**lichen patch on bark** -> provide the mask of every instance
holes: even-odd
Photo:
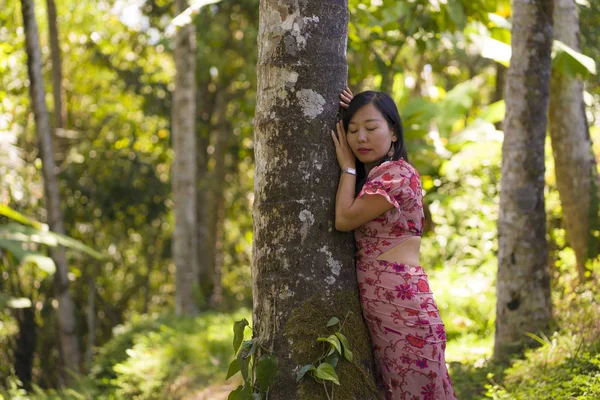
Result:
[[[311,119],[315,118],[323,112],[324,106],[326,102],[322,95],[313,90],[309,89],[303,89],[296,93],[296,95],[300,106],[304,115],[305,116]]]

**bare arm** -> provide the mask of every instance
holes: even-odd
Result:
[[[337,230],[344,231],[350,231],[379,216],[389,209],[394,207],[385,197],[378,195],[368,195],[359,199],[355,199],[354,195],[356,176],[348,173],[342,173],[339,183],[336,197],[335,224]],[[355,157],[347,143],[346,136],[342,122],[338,120],[337,127],[337,135],[332,131],[331,133],[336,149],[337,158],[341,168],[355,168],[356,163]]]

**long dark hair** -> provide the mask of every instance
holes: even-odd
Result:
[[[377,165],[390,160],[398,161],[401,158],[408,162],[408,157],[405,144],[402,123],[396,104],[388,94],[382,92],[368,91],[357,94],[351,101],[342,119],[345,131],[347,132],[349,123],[356,112],[364,106],[371,104],[381,113],[388,123],[389,126],[393,131],[397,139],[393,144],[394,152],[391,157],[387,156],[378,161]],[[359,193],[367,178],[364,164],[357,159],[356,162],[357,171],[356,188],[356,194]]]

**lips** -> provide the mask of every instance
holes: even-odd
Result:
[[[358,151],[361,154],[365,154],[371,151],[370,149],[363,148],[359,148]]]

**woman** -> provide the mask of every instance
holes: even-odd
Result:
[[[336,198],[336,229],[342,231],[354,231],[356,246],[356,267],[363,314],[369,327],[379,380],[385,389],[387,399],[455,399],[444,357],[446,337],[443,323],[428,284],[427,276],[420,265],[419,258],[420,242],[424,219],[422,207],[422,189],[418,172],[408,163],[400,116],[393,100],[385,93],[369,91],[354,96],[347,88],[340,96],[342,107],[347,109],[345,117],[337,123],[337,133],[331,132],[339,164],[342,170]]]

